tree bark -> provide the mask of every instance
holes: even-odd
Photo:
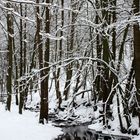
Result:
[[[75,27],[74,25],[76,20],[77,14],[72,11],[71,16],[71,23],[70,34],[70,38],[68,40],[69,42],[67,48],[68,57],[72,57],[73,53],[74,43],[74,37]],[[68,98],[70,87],[72,75],[73,72],[72,67],[73,64],[72,63],[68,64],[68,65],[66,69],[66,80],[64,89],[64,93],[63,93],[65,97],[65,100],[69,99]],[[76,4],[75,0],[71,0],[72,10],[76,10],[77,8],[77,2]]]
[[[23,26],[22,19],[20,19],[20,34],[19,32],[20,36],[20,77],[24,76],[23,75],[23,64],[24,66],[23,61]],[[20,83],[19,87],[20,85],[19,90],[19,114],[22,114],[22,110],[24,102],[24,97],[23,84],[24,84],[22,80],[21,79]],[[22,5],[22,3],[20,3],[20,12],[21,16],[23,16]]]
[[[137,112],[139,120],[139,127],[140,125],[140,107],[139,109],[140,103],[140,37],[139,39],[140,35],[140,27],[138,22],[136,22],[133,27],[134,29],[134,61],[135,75],[136,83],[137,93],[136,93],[138,104],[137,109],[136,113]],[[134,12],[136,15],[139,11],[139,7],[140,9],[139,4],[140,4],[139,0],[134,0],[134,9],[135,7]]]
[[[45,119],[47,123],[48,121],[48,120],[49,102],[48,104],[49,100],[48,102],[49,89],[48,91],[49,87],[49,69],[50,71],[49,66],[50,50],[50,41],[48,37],[45,42],[45,46],[44,59],[44,65],[45,69],[41,72],[41,77],[43,76],[47,77],[41,82],[41,93],[40,114],[39,123],[45,124],[44,123],[44,119]],[[45,31],[46,33],[50,33],[50,13],[48,5],[46,8],[45,19],[46,17]],[[50,2],[49,0],[45,0],[47,1],[45,2],[49,4]],[[42,62],[43,64],[43,61]]]
[[[7,58],[8,63],[7,78],[7,97],[8,95],[7,100],[7,108],[10,112],[11,107],[12,91],[12,66],[13,68],[12,64],[13,65],[12,61],[13,57],[13,41],[14,43],[13,39],[14,40],[12,36],[13,34],[13,29],[14,31],[13,26],[13,20],[12,13],[9,11],[8,10],[7,17],[7,26],[8,38],[8,42],[7,46],[8,44],[8,48],[7,51],[8,49]],[[9,3],[7,3],[7,8],[10,8],[11,7]]]

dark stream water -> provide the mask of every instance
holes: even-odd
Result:
[[[95,131],[87,128],[89,127],[87,126],[71,126],[69,127],[64,127],[63,130],[64,134],[59,136],[58,137],[58,138],[53,139],[56,140],[131,140],[131,138],[123,136],[113,135],[104,134],[100,132]]]

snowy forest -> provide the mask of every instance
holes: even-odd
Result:
[[[54,120],[58,122],[69,122],[76,125],[89,122],[93,126],[100,125],[102,130],[118,130],[120,134],[135,135],[140,139],[139,135],[140,131],[140,23],[140,0],[52,0],[0,0],[0,102],[0,106],[4,106],[5,113],[9,112],[9,118],[16,106],[17,115],[24,116],[24,112],[28,111],[37,114],[37,124],[48,125],[50,118],[54,114]]]

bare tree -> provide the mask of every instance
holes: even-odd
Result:
[[[136,95],[137,99],[136,108],[136,112],[135,112],[139,118],[139,127],[140,125],[140,106],[139,108],[140,102],[140,46],[139,48],[140,44],[140,38],[139,40],[140,32],[140,28],[138,20],[134,25],[134,63],[135,71],[136,87],[137,88]],[[139,8],[140,8],[139,4],[140,4],[139,0],[134,0],[133,3],[134,1],[134,6],[135,10],[134,8],[134,13],[137,15],[139,12]]]
[[[41,56],[43,56],[42,50],[41,49],[43,48],[40,48],[40,52],[39,50],[40,56],[41,58],[38,59],[42,59],[40,61],[40,69],[44,67],[45,67],[45,69],[41,71],[41,77],[42,79],[45,75],[45,79],[42,81],[41,82],[41,96],[40,111],[40,115],[39,122],[43,124],[44,124],[44,118],[47,122],[48,121],[48,117],[49,105],[48,94],[49,96],[49,67],[50,51],[50,41],[48,37],[45,41],[45,48],[44,57]],[[45,13],[45,33],[48,34],[50,33],[50,12],[49,7],[50,1],[48,0],[46,0],[46,4],[48,4],[48,6],[46,6]],[[44,62],[43,59],[43,57],[44,58]],[[37,2],[39,2],[38,0]],[[40,26],[39,24],[38,26]]]
[[[12,90],[12,71],[13,65],[12,67],[13,63],[13,46],[14,40],[13,36],[14,32],[13,25],[13,16],[11,12],[12,11],[7,11],[7,32],[8,36],[7,47],[8,52],[7,55],[7,63],[8,61],[7,66],[8,66],[7,77],[7,96],[8,94],[7,101],[7,108],[10,112],[11,106]],[[11,8],[11,5],[8,1],[7,6],[7,8]]]

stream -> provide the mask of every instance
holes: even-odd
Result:
[[[64,133],[63,135],[59,135],[58,138],[53,139],[56,140],[131,140],[131,138],[126,136],[113,135],[105,134],[104,133],[89,129],[88,126],[89,125],[82,126],[81,124],[80,126],[76,126],[64,127],[62,129]]]

